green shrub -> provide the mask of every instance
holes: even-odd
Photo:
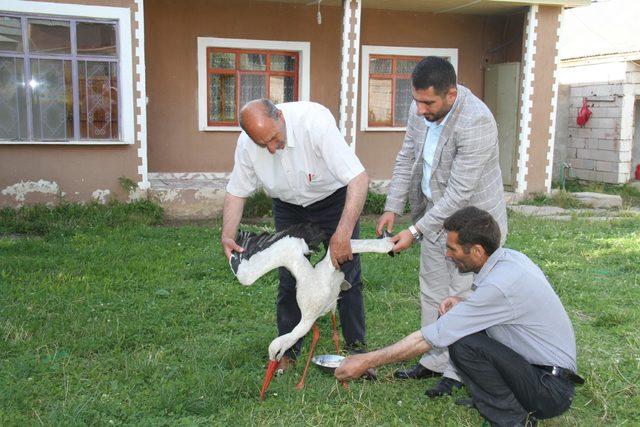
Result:
[[[263,190],[259,190],[247,199],[245,204],[244,211],[244,217],[250,218],[259,217],[268,217],[272,216],[272,200]]]
[[[157,225],[162,223],[163,211],[161,207],[147,200],[143,200],[127,203],[113,200],[104,205],[94,202],[83,204],[63,202],[53,207],[41,205],[24,206],[18,209],[6,208],[0,210],[0,234],[29,234],[42,235],[54,232],[70,231],[89,228],[106,227],[118,227],[130,225]]]
[[[384,212],[384,208],[386,201],[386,195],[371,191],[369,191],[364,205],[362,213],[366,215],[379,215]]]
[[[521,204],[540,206],[556,206],[567,209],[581,208],[585,205],[572,195],[566,191],[559,190],[552,195],[548,195],[543,193],[533,193],[528,200],[523,200]]]
[[[128,195],[134,192],[138,187],[138,186],[135,181],[125,176],[118,177],[118,181],[121,187],[126,193]]]
[[[273,215],[272,210],[272,199],[262,191],[258,191],[251,196],[246,200],[244,211],[244,218],[266,217],[270,217]],[[379,215],[383,213],[386,200],[386,195],[372,191],[368,191],[362,213],[364,215]],[[408,204],[405,208],[405,212],[408,212]]]

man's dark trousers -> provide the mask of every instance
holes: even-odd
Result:
[[[305,207],[284,202],[278,199],[273,199],[273,209],[276,231],[281,231],[292,225],[303,223],[310,223],[317,224],[327,236],[324,245],[328,249],[329,241],[336,229],[344,208],[347,187],[343,187],[324,199]],[[338,309],[341,327],[347,348],[358,349],[365,345],[365,322],[360,263],[358,254],[352,260],[341,265],[341,270],[345,274],[345,278],[352,286],[349,290],[341,292],[338,302]],[[277,300],[277,319],[278,335],[283,335],[290,332],[300,321],[301,315],[296,299],[296,282],[293,276],[284,268],[279,269],[280,282]],[[295,358],[299,354],[302,340],[300,340],[284,354]],[[359,235],[359,221],[353,229],[352,239],[357,239]]]
[[[480,414],[494,426],[513,426],[524,422],[529,414],[541,419],[555,417],[566,411],[571,405],[574,392],[574,384],[567,379],[554,376],[548,372],[530,364],[519,354],[507,346],[491,338],[482,331],[465,337],[449,346],[450,357],[469,391],[473,401]]]

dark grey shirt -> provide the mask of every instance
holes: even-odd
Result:
[[[474,280],[474,291],[467,300],[460,302],[434,323],[423,327],[421,331],[425,339],[434,347],[446,347],[461,338],[479,331],[485,330],[490,337],[509,347],[524,357],[530,364],[551,365],[566,368],[576,372],[576,348],[573,327],[559,298],[540,269],[526,255],[513,250],[500,248],[491,255]]]

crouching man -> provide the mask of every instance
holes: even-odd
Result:
[[[453,260],[461,273],[472,271],[476,273],[470,296],[465,300],[455,297],[445,298],[439,308],[440,316],[436,322],[426,326],[392,345],[370,353],[351,356],[345,359],[334,374],[339,380],[347,380],[360,377],[367,369],[416,357],[434,348],[448,347],[450,358],[470,392],[473,405],[493,426],[535,425],[537,418],[548,418],[560,415],[570,407],[574,393],[574,385],[584,382],[576,373],[576,348],[573,328],[560,300],[543,273],[529,258],[520,252],[500,247],[500,229],[490,213],[471,206],[459,210],[444,221],[444,228],[447,232],[447,256]]]

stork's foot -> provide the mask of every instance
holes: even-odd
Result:
[[[281,359],[275,374],[277,376],[284,374],[287,371],[295,366],[296,360],[290,357],[285,355]]]
[[[340,340],[339,335],[337,329],[337,321],[335,312],[332,312],[331,316],[332,324],[332,339],[336,349],[336,354],[340,354]]]
[[[319,330],[316,323],[314,323],[312,329],[312,340],[307,362],[304,369],[302,376],[299,382],[296,386],[296,389],[300,390],[304,387],[306,376],[311,360],[313,357],[316,345],[319,339]]]

